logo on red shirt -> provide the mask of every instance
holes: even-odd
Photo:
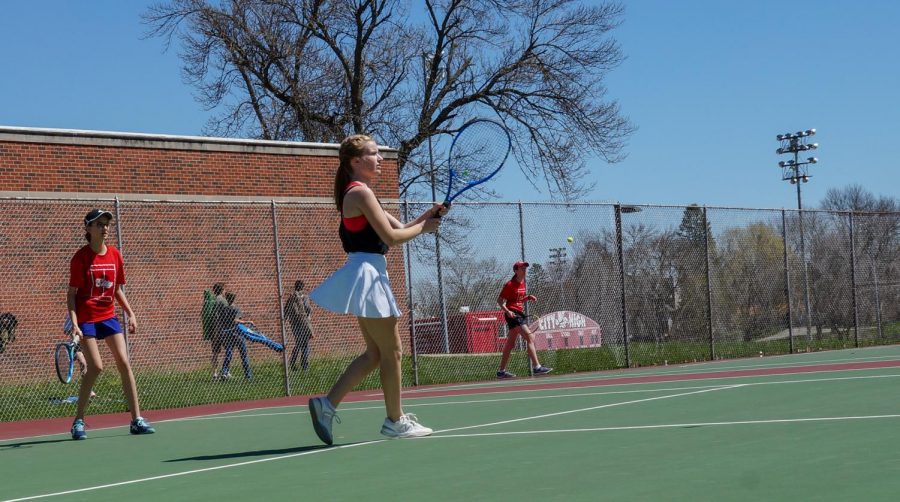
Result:
[[[114,289],[116,273],[116,264],[91,264],[89,271],[90,276],[92,279],[91,289],[89,295],[89,299],[102,303],[113,302]]]

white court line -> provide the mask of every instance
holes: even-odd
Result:
[[[606,379],[600,379],[596,385],[581,386],[577,388],[610,387],[618,387],[681,382],[707,380],[721,380],[755,378],[776,377],[780,377],[788,374],[781,373],[782,374],[756,375],[744,375],[712,376],[701,378],[681,380],[674,380],[650,382],[632,382],[616,383]],[[897,367],[888,367],[884,368],[856,368],[835,370],[831,369],[827,370],[807,371],[801,373],[813,375],[819,374],[871,371],[883,371],[897,369]],[[539,391],[548,389],[519,389],[513,387],[502,390],[502,393],[531,392]],[[412,392],[404,390],[404,395],[406,399],[438,399],[445,396],[440,396],[408,397]],[[554,380],[554,382],[569,382],[565,380]],[[449,390],[444,388],[434,389],[440,391]],[[584,381],[597,380],[593,379],[585,378]],[[818,379],[824,381],[831,379]],[[710,375],[716,375],[713,371]],[[856,377],[846,377],[849,378],[858,378]],[[583,381],[581,380],[571,380],[574,381]]]
[[[708,422],[673,424],[665,424],[634,426],[618,426],[590,428],[546,430],[522,431],[512,431],[434,436],[425,439],[460,438],[473,437],[518,435],[586,432],[618,431],[629,430],[677,428],[713,426],[744,425],[813,422],[840,421],[900,418],[900,414],[891,414],[887,415],[829,417],[757,420],[722,422]]]
[[[556,430],[483,433],[437,435],[443,433],[551,417],[618,406],[704,393],[714,391],[731,389],[755,385],[766,385],[782,383],[792,383],[896,377],[900,375],[875,375],[867,376],[752,383],[708,388],[691,392],[609,404],[567,411],[457,428],[435,431],[434,438],[516,435],[529,434],[626,430],[711,426],[829,421],[900,418],[900,415],[885,415],[788,419],[780,419],[745,421],[650,425]],[[220,466],[193,470],[97,486],[8,500],[3,502],[15,502],[71,494],[194,474],[314,454],[329,451],[381,443],[388,440],[378,440],[367,442],[340,446]],[[184,419],[172,419],[175,421]]]
[[[332,447],[274,457],[218,466],[149,477],[77,489],[31,496],[21,498],[4,500],[3,502],[16,502],[79,493],[157,480],[225,469],[303,456],[373,444],[381,443],[390,440],[385,439]]]
[[[31,496],[14,499],[9,499],[1,502],[16,502],[85,492],[145,482],[219,470],[308,455],[330,451],[381,443],[389,440],[378,440],[367,442],[333,447],[243,462],[238,463],[155,476],[77,489]],[[512,420],[445,430],[441,431],[435,431],[435,433],[455,431],[501,424],[549,417],[615,406],[638,403],[656,400],[702,393],[707,392],[734,388],[743,386],[739,385],[707,389],[691,392],[612,404],[563,412],[516,419]]]
[[[457,405],[486,404],[515,401],[526,401],[563,398],[662,392],[702,389],[716,390],[724,386],[722,384],[712,385],[649,389],[635,389],[618,391],[586,392],[492,399],[479,399],[425,403],[413,403],[405,402],[404,407],[411,408]],[[306,414],[306,410],[291,411],[222,416],[218,415],[180,418],[160,421],[156,423],[171,422],[233,419],[291,415]],[[761,385],[808,383],[886,378],[900,378],[900,374],[893,375],[878,375],[811,379],[789,380],[770,382],[756,382],[739,384],[746,387]],[[357,411],[365,411],[384,408],[382,404],[374,406],[340,408],[341,413]],[[647,385],[650,383],[628,384],[629,385]],[[518,390],[514,392],[534,392],[525,390]]]
[[[558,416],[619,406],[672,398],[698,394],[714,391],[732,389],[741,387],[745,384],[735,384],[737,385],[726,386],[700,390],[690,392],[649,398],[618,403],[613,403],[578,409],[533,416],[507,420],[477,425],[446,429],[433,432],[436,434],[447,432],[500,425],[524,421]]]
[[[693,386],[652,389],[636,389],[617,391],[587,392],[492,399],[480,399],[426,403],[404,403],[404,407],[412,408],[436,406],[486,404],[514,401],[530,401],[534,400],[597,396],[678,391],[701,389],[716,390],[723,387],[721,383],[716,385]],[[747,387],[761,385],[808,383],[887,378],[900,378],[900,374],[892,375],[877,375],[810,379],[788,380],[769,382],[755,382],[736,385]],[[200,420],[210,420],[302,414],[307,414],[306,410],[299,411],[223,416],[196,417],[173,419],[160,422],[166,422]],[[382,409],[383,405],[374,406],[341,408],[339,412],[364,411],[376,409]],[[532,392],[534,391],[518,390],[514,392]],[[648,385],[648,383],[627,385]]]
[[[643,393],[648,393],[702,389],[721,388],[722,384],[713,385],[651,389],[636,389],[619,391],[589,392],[535,396],[527,396],[510,398],[488,399],[482,399],[411,404],[407,402],[404,406],[410,408],[452,405],[464,405],[488,403],[488,404],[512,401],[529,401],[533,400],[578,397]],[[303,414],[308,414],[304,409],[300,411],[293,411],[239,415],[222,416],[194,417],[174,419],[156,422],[194,421],[276,416]],[[383,405],[375,406],[339,408],[341,413],[353,411],[366,411],[376,409],[384,409]]]
[[[788,365],[783,362],[778,362],[709,368],[713,364],[728,364],[718,361],[673,365],[674,369],[664,370],[665,366],[654,369],[632,371],[624,369],[613,370],[617,373],[601,380],[605,381],[622,378],[675,375],[697,373],[707,372],[711,373],[736,370],[772,368],[772,367],[787,368],[853,362],[865,362],[898,359],[897,355],[891,356],[876,356],[864,358],[848,358],[817,361],[810,361],[792,362]],[[497,381],[434,387],[426,389],[413,389],[405,390],[403,394],[411,394],[435,391],[452,390],[496,386]],[[575,382],[595,380],[598,372],[592,372],[593,375],[577,376],[539,377],[550,379],[555,383],[564,382]],[[505,381],[511,386],[535,384],[538,380],[529,378],[516,381]],[[840,369],[822,370],[828,372],[886,369],[888,368],[859,368],[855,369]],[[806,354],[790,354],[770,357],[794,357]],[[367,394],[367,396],[379,396],[382,394]]]
[[[551,398],[594,396],[613,394],[621,394],[702,389],[722,386],[721,383],[716,385],[683,387],[659,389],[648,389],[567,394],[558,394],[546,396],[527,396],[511,398],[469,400],[461,401],[450,401],[431,403],[409,403],[408,400],[437,399],[445,398],[448,396],[408,398],[403,406],[411,408],[429,406],[438,406],[464,404],[493,403],[497,402]],[[154,423],[184,422],[191,421],[229,419],[304,414],[306,410],[267,413],[239,414],[249,411],[271,409],[267,407],[259,407],[200,416],[184,417],[155,421]],[[819,378],[744,383],[743,386],[825,382],[834,381],[875,379],[882,378],[899,378],[900,374],[841,377]],[[7,443],[45,437],[68,436],[68,432],[6,439],[0,441],[0,448],[8,445]],[[384,406],[380,404],[375,406],[359,407],[346,407],[339,409],[342,413],[347,412],[380,409]],[[652,385],[660,382],[637,382],[617,385],[617,386],[627,386]],[[535,390],[521,389],[515,389],[503,392],[508,394],[519,393],[536,392]],[[92,428],[93,431],[116,429],[125,426],[111,426],[100,428]],[[578,387],[584,389],[595,387],[609,387],[608,383],[595,386]],[[882,370],[890,368],[870,368],[851,371]],[[738,377],[720,377],[707,379],[712,380],[732,379]],[[279,406],[275,408],[297,407],[293,406]],[[355,401],[359,403],[369,401]]]

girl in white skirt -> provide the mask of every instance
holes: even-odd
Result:
[[[337,407],[347,394],[373,370],[379,367],[387,415],[380,432],[393,439],[431,435],[432,430],[419,424],[415,415],[404,413],[401,404],[401,359],[402,349],[397,321],[401,313],[390,287],[385,257],[388,247],[399,245],[424,233],[434,232],[440,225],[440,218],[448,209],[438,203],[409,224],[403,224],[384,210],[368,185],[376,179],[381,169],[378,145],[367,135],[353,135],[343,140],[339,152],[340,163],[335,178],[334,195],[337,208],[341,215],[339,231],[344,250],[348,255],[347,263],[310,293],[310,300],[333,312],[356,315],[367,349],[352,362],[326,396],[313,398],[308,402],[315,433],[326,444],[333,444],[332,425]]]

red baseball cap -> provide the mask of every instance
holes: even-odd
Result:
[[[514,263],[513,268],[514,271],[522,267],[528,267],[530,263],[523,261],[518,261]]]

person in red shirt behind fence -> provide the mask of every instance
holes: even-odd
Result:
[[[528,326],[528,321],[524,311],[524,303],[528,301],[536,301],[536,297],[526,294],[525,277],[529,263],[520,260],[513,265],[514,275],[503,287],[498,297],[497,302],[504,313],[508,329],[508,337],[502,352],[501,362],[497,377],[501,379],[514,378],[516,375],[506,370],[511,351],[515,346],[519,334],[523,333],[526,343],[527,352],[532,365],[533,375],[543,375],[549,373],[553,369],[541,365],[536,352],[533,335]]]
[[[67,307],[72,324],[71,339],[77,344],[81,338],[81,346],[85,357],[87,368],[81,379],[76,415],[71,430],[72,438],[78,440],[86,438],[84,418],[91,391],[103,367],[98,344],[98,340],[105,340],[114,357],[132,418],[130,429],[131,434],[148,434],[156,432],[140,415],[136,385],[128,356],[125,338],[122,327],[115,313],[114,299],[118,301],[126,314],[130,330],[133,334],[137,329],[136,317],[121,287],[125,282],[123,258],[117,249],[106,244],[113,213],[99,209],[93,209],[84,218],[85,238],[89,243],[78,250],[71,260],[69,286],[67,294]]]

